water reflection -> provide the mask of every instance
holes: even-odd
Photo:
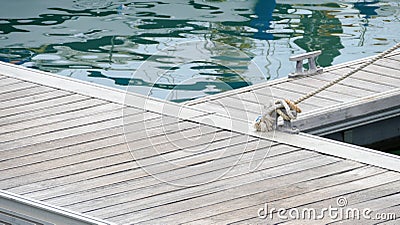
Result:
[[[273,19],[273,12],[276,6],[276,1],[274,0],[266,0],[262,1],[258,1],[256,5],[255,4],[254,14],[255,18],[251,20],[250,25],[258,30],[255,32],[254,37],[258,39],[272,40],[273,38],[273,34],[268,31],[271,29],[271,22]]]
[[[180,90],[176,101],[194,98],[275,78],[285,76],[293,70],[293,65],[287,60],[290,55],[307,51],[323,50],[323,54],[318,59],[319,65],[326,66],[374,54],[391,46],[398,38],[395,32],[389,32],[399,28],[399,3],[395,0],[346,1],[332,0],[307,1],[303,0],[198,0],[141,1],[93,0],[57,1],[40,0],[36,1],[9,1],[0,10],[0,60],[125,89],[127,85],[138,87],[132,90],[142,93],[156,81],[152,91],[156,97],[167,98],[168,90]],[[178,43],[194,40],[206,41],[217,47],[211,47],[206,50],[214,57],[215,65],[186,63],[177,65],[175,69],[165,73],[165,69],[180,61],[169,56],[157,53]],[[149,59],[158,72],[164,71],[160,79],[148,74],[143,74],[129,81],[141,64]],[[232,46],[249,56],[249,59],[231,57],[231,52],[219,49],[216,43]],[[249,60],[256,63],[259,68],[252,66]],[[185,89],[188,93],[183,95]]]
[[[376,10],[380,8],[380,6],[376,4],[379,3],[379,0],[365,1],[365,0],[363,1],[358,1],[354,3],[354,8],[358,9],[361,15],[362,15],[366,18],[370,18],[372,16],[378,15],[376,11]]]
[[[321,55],[317,60],[317,63],[321,66],[327,66],[332,65],[333,60],[340,55],[340,50],[344,48],[341,42],[340,36],[343,32],[342,25],[339,19],[332,16],[332,11],[335,8],[339,9],[340,5],[332,2],[329,6],[332,10],[317,11],[312,11],[312,15],[301,15],[299,27],[305,33],[302,37],[295,40],[294,43],[300,47],[308,52],[322,49],[324,50]]]

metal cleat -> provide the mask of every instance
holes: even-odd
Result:
[[[316,66],[315,58],[320,55],[323,52],[319,50],[320,51],[315,51],[301,54],[299,55],[293,56],[288,59],[291,61],[296,61],[296,69],[295,73],[291,73],[289,74],[289,78],[294,78],[292,77],[311,75],[315,74],[322,73],[323,69],[319,67]],[[303,60],[304,60],[307,59],[308,63],[309,69],[305,71],[303,71]]]
[[[277,113],[275,112],[271,115],[276,118],[275,119],[274,121],[273,128],[275,130],[281,131],[287,133],[293,134],[297,134],[300,132],[297,128],[293,126],[291,120],[287,120],[283,119],[283,124],[281,125],[278,124],[278,118],[281,116]],[[296,116],[297,116],[297,112],[295,110],[291,110],[291,113]],[[285,109],[282,109],[283,112],[285,112]]]
[[[299,129],[293,126],[291,120],[287,120],[283,119],[283,123],[282,125],[278,125],[278,119],[279,115],[277,114],[276,113],[276,118],[274,127],[276,128],[274,129],[287,133],[294,134],[298,134],[300,132]],[[297,112],[295,110],[291,110],[292,114],[297,115]]]

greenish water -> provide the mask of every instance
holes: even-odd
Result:
[[[77,0],[73,1],[27,0],[10,1],[1,0],[0,17],[0,60],[114,87],[124,89],[129,85],[131,91],[179,102],[286,76],[295,69],[288,59],[290,55],[321,49],[323,53],[318,59],[319,65],[326,66],[373,55],[386,49],[399,41],[400,19],[400,4],[398,0],[342,0],[280,0],[171,0],[143,1]],[[217,63],[192,59],[194,51],[186,51],[173,47],[187,41],[200,41],[207,44],[202,49]],[[135,74],[144,61],[156,71],[141,71]],[[235,50],[227,48],[221,49],[221,45],[232,46]],[[238,50],[247,57],[238,56]]]

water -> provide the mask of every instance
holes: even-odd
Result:
[[[321,49],[323,53],[318,59],[319,66],[327,66],[376,54],[390,47],[400,40],[399,36],[400,22],[400,4],[398,0],[286,0],[186,0],[129,1],[87,0],[63,1],[37,0],[33,1],[12,1],[0,0],[2,4],[0,11],[0,60],[122,89],[130,85],[129,90],[136,92],[170,100],[180,102],[285,76],[294,70],[294,66],[288,59],[290,55]],[[208,55],[213,61],[193,60],[194,55],[193,51]],[[182,42],[197,41],[203,45],[193,44],[182,48]],[[144,61],[150,70],[139,70]]]

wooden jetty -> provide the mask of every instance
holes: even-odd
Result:
[[[200,99],[184,104],[168,102],[31,69],[0,62],[0,211],[0,224],[13,224],[16,220],[22,224],[163,224],[175,223],[214,224],[262,224],[276,222],[288,224],[327,223],[398,224],[399,218],[400,157],[353,145],[335,141],[304,133],[290,134],[280,132],[260,133],[251,129],[251,123],[261,112],[260,102],[266,102],[275,97],[295,98],[333,79],[366,59],[324,68],[324,73],[302,78],[285,78]],[[373,114],[396,116],[400,94],[400,52],[395,52],[351,77],[301,104],[303,111],[295,123],[302,130],[319,134],[341,124]],[[261,219],[258,214],[266,207],[293,209],[335,207],[339,198],[347,200],[346,207],[369,208],[374,212],[370,215],[397,212],[397,221],[387,217],[379,220],[353,220],[325,218],[317,221],[280,220],[274,211],[272,219]]]

